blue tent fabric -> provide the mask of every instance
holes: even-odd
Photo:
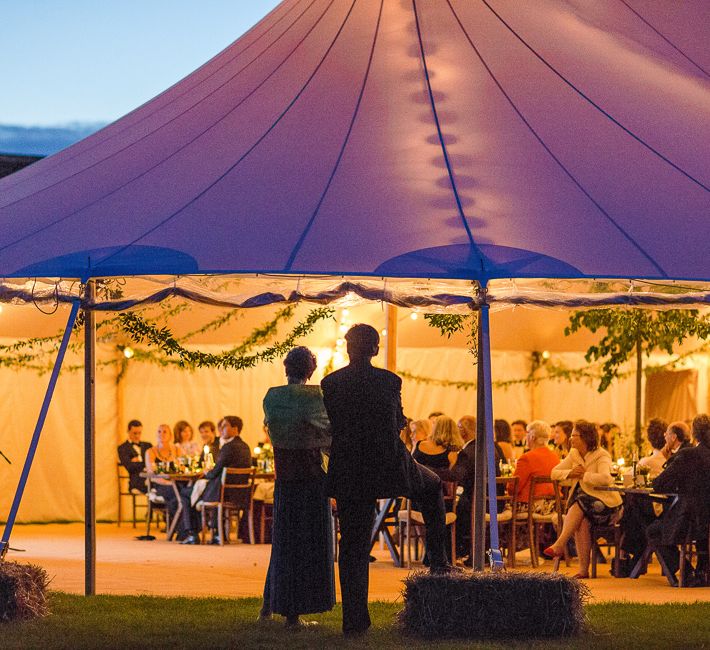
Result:
[[[242,38],[162,94],[85,140],[0,181],[0,277],[80,277],[233,273],[281,273],[487,280],[498,278],[640,278],[710,280],[705,243],[710,239],[710,4],[705,1],[630,0],[510,2],[502,0],[285,0]]]

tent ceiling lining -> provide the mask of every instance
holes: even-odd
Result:
[[[120,291],[120,297],[83,301],[83,308],[94,311],[117,312],[140,308],[169,299],[175,299],[222,308],[252,308],[274,304],[302,302],[346,307],[369,302],[380,302],[429,312],[468,313],[483,301],[476,282],[467,280],[416,279],[298,275],[229,275],[214,276],[151,276],[104,279],[113,291]],[[581,309],[612,306],[660,309],[710,307],[710,283],[690,282],[655,283],[642,280],[551,280],[547,279],[505,280],[490,281],[485,299],[494,312],[521,306],[532,308]],[[28,280],[6,279],[0,283],[0,302],[15,304],[33,304],[42,309],[46,306],[68,303],[83,295],[84,285],[75,280],[45,278]]]

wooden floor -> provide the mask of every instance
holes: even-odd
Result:
[[[261,595],[270,552],[269,545],[182,546],[174,542],[167,542],[161,534],[155,541],[139,541],[134,538],[144,532],[142,526],[135,530],[129,525],[99,524],[97,531],[97,592],[105,594],[132,594],[241,597]],[[10,545],[26,551],[8,553],[7,559],[39,564],[46,569],[52,578],[51,589],[75,593],[84,593],[84,553],[83,524],[52,524],[48,525],[16,525]],[[648,574],[637,580],[610,578],[608,565],[600,565],[600,578],[585,581],[592,591],[594,602],[617,600],[652,603],[710,601],[710,588],[679,589],[670,587],[656,564],[651,564]],[[374,554],[378,560],[370,565],[370,600],[393,601],[400,598],[401,582],[408,570],[394,567],[387,551],[376,548]],[[528,552],[519,552],[520,570],[530,570]],[[572,574],[577,571],[574,565],[567,568],[561,571]],[[551,571],[550,561],[542,565],[542,570]]]

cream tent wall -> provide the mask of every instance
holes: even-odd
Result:
[[[97,519],[116,519],[116,446],[122,437],[122,427],[134,416],[145,422],[145,439],[153,441],[157,424],[185,418],[195,426],[203,419],[216,419],[227,413],[239,414],[245,421],[244,437],[252,446],[261,439],[261,398],[267,387],[283,381],[279,363],[240,372],[228,372],[208,369],[191,372],[134,363],[117,386],[115,369],[102,367],[97,373]],[[19,521],[83,520],[83,392],[83,374],[65,372],[61,375],[19,514]],[[522,386],[494,390],[495,416],[509,419],[541,417],[550,420],[581,417],[603,421],[611,420],[630,427],[633,420],[633,380],[626,379],[601,396],[590,384],[545,382],[533,389]],[[0,369],[0,425],[2,450],[14,461],[12,466],[0,463],[0,514],[6,516],[47,379],[27,370],[15,371]],[[466,380],[473,376],[472,357],[465,348],[411,347],[398,349],[398,366],[416,375],[447,379]],[[410,417],[424,417],[436,409],[456,417],[475,412],[475,391],[441,387],[405,380],[403,386],[404,409]],[[493,351],[493,380],[526,376],[530,366],[529,351]],[[707,404],[707,358],[698,358],[692,362],[699,371],[698,404]],[[552,353],[552,358],[572,367],[585,364],[582,352]],[[317,353],[329,350],[313,346]]]

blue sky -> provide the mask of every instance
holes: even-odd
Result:
[[[88,125],[109,122],[132,110],[193,70],[233,41],[278,4],[278,0],[74,0],[0,0],[0,40],[4,54],[0,59],[0,151],[8,151],[8,141],[14,148],[13,153],[33,153],[16,149],[22,145],[22,133],[27,133],[30,141],[43,133],[41,127],[81,123],[66,130],[84,134]],[[36,141],[28,146],[37,148]]]

